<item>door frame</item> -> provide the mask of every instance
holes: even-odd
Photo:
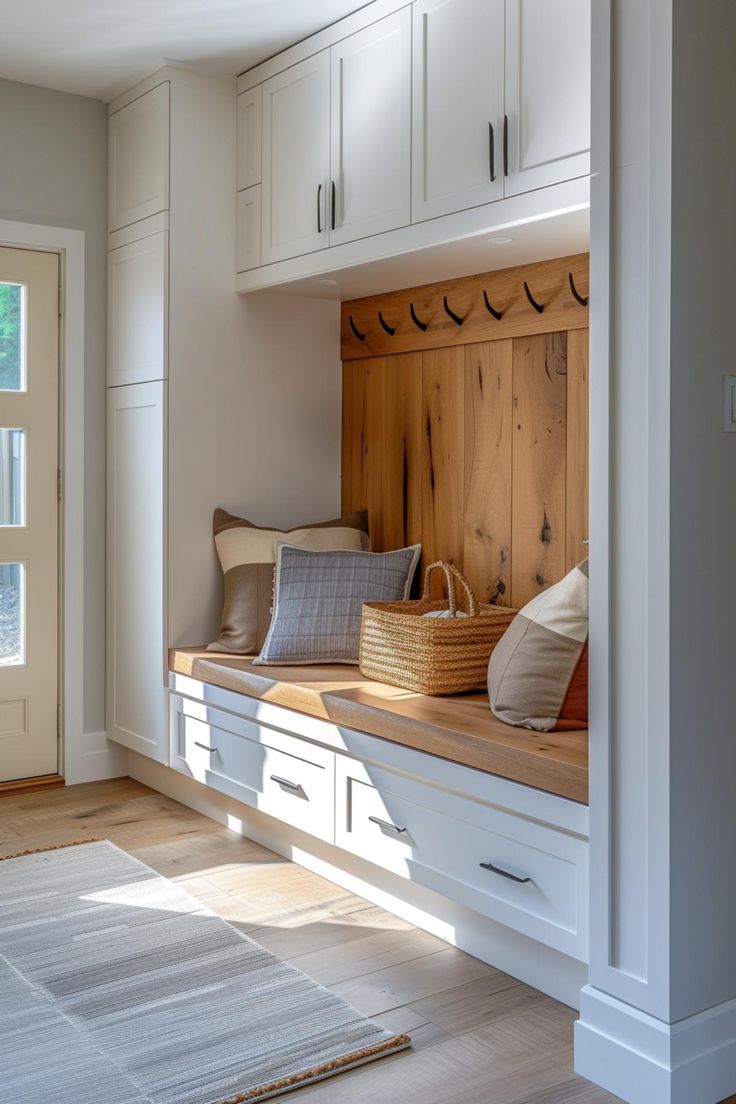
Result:
[[[59,459],[62,476],[62,497],[59,518],[59,696],[61,715],[58,770],[68,783],[85,781],[84,756],[91,751],[105,751],[104,747],[87,748],[84,730],[84,464],[85,432],[84,421],[85,337],[85,231],[0,219],[0,245],[59,254],[61,295],[59,327]]]

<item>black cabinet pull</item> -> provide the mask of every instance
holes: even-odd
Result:
[[[508,116],[504,115],[503,146],[504,176],[508,176],[509,172],[508,163]]]
[[[317,202],[317,216],[318,234],[321,234],[322,230],[321,221],[321,199],[322,183],[320,183],[318,187]]]
[[[521,884],[529,883],[532,879],[529,877],[520,877],[502,869],[490,862],[486,863],[482,862],[479,865],[484,869],[488,870],[505,878]]]
[[[206,751],[211,754],[217,752],[217,747],[209,746],[197,741],[194,741],[194,746]]]
[[[489,173],[491,182],[495,182],[496,177],[495,166],[495,140],[493,123],[489,122]]]
[[[335,182],[332,180],[331,189],[331,227],[334,232],[336,226],[336,189]]]
[[[404,827],[400,827],[373,815],[368,816],[369,821],[375,824],[383,831],[389,832],[394,835],[400,835],[406,833],[407,829]]]

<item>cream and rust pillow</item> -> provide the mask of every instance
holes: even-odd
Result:
[[[587,648],[588,634],[588,560],[575,568],[562,580],[534,598],[522,608],[492,653],[488,671],[488,690],[492,711],[501,720],[510,724],[540,731],[585,729],[588,722]]]
[[[209,651],[254,655],[261,650],[271,622],[276,542],[286,540],[289,544],[312,550],[369,550],[368,512],[362,511],[341,518],[284,531],[259,527],[218,507],[214,513],[213,526],[215,541],[224,577],[224,601],[219,638],[208,646]]]

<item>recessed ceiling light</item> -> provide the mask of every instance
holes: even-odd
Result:
[[[337,284],[337,279],[320,279],[319,281],[320,285],[333,286]]]
[[[514,240],[510,237],[497,236],[499,237],[492,237],[487,239],[488,243],[493,244],[499,245],[508,244]]]

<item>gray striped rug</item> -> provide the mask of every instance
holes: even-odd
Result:
[[[105,840],[0,860],[0,1102],[31,1104],[53,1100],[55,1104],[242,1104],[263,1100],[411,1045],[408,1037],[384,1030],[325,988],[249,939],[175,885]]]

